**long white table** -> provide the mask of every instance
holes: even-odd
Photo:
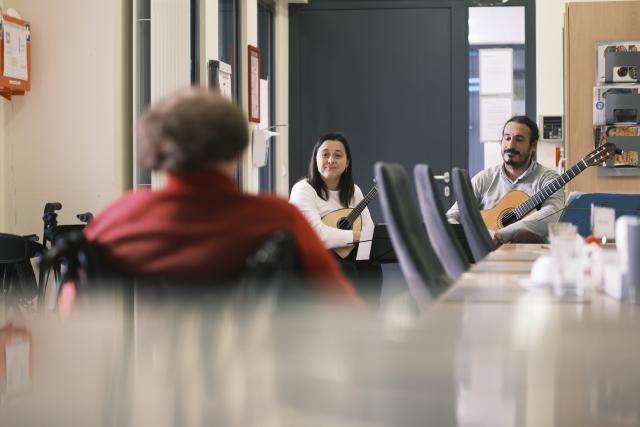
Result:
[[[398,299],[381,313],[365,313],[325,306],[303,306],[274,316],[266,305],[246,314],[229,307],[204,307],[184,309],[170,305],[139,305],[134,326],[118,315],[118,306],[80,313],[67,322],[48,317],[28,320],[33,336],[33,388],[19,395],[0,397],[0,425],[118,425],[351,426],[640,426],[640,309],[594,292],[587,302],[568,302],[529,293],[517,284],[526,273],[505,272],[497,264],[521,263],[525,253],[547,251],[547,247],[515,247],[506,245],[477,266],[496,265],[495,272],[468,271],[442,299],[416,318]],[[450,298],[461,289],[475,289],[478,293],[469,298]],[[503,298],[481,299],[482,292],[504,291]]]

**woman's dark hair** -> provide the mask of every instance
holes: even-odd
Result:
[[[537,124],[527,116],[517,115],[512,117],[507,121],[503,127],[503,134],[507,124],[513,122],[526,125],[530,130],[530,142],[537,142],[539,138],[539,132]]]
[[[248,126],[243,112],[230,101],[218,94],[204,89],[191,88],[182,90],[152,106],[140,119],[138,128],[140,165],[145,168],[173,173],[179,173],[203,169],[237,158],[248,145]]]
[[[350,149],[347,140],[343,134],[334,132],[323,135],[316,142],[313,149],[309,165],[307,180],[311,186],[315,189],[316,193],[324,200],[328,200],[329,196],[327,187],[318,169],[316,159],[318,151],[323,142],[329,140],[333,140],[341,142],[344,147],[347,160],[347,165],[345,170],[341,176],[338,186],[340,203],[345,207],[349,207],[349,203],[352,199],[355,191],[352,168],[353,170],[353,164]]]

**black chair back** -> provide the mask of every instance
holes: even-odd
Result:
[[[413,197],[409,179],[402,165],[379,162],[374,166],[376,179],[380,190],[380,200],[384,218],[388,225],[389,234],[407,284],[420,309],[424,309],[450,286],[451,280],[447,275],[431,245],[425,228],[416,207]]]
[[[43,249],[42,245],[34,241],[21,236],[4,233],[0,233],[0,295],[5,295],[11,298],[17,298],[18,302],[26,302],[36,296],[38,291],[38,286],[30,259],[38,255]]]
[[[483,259],[486,255],[495,249],[495,245],[482,218],[477,200],[475,196],[469,175],[465,169],[453,168],[452,173],[452,181],[456,200],[460,212],[462,225],[470,248],[476,263]]]
[[[414,177],[422,217],[432,246],[435,250],[445,270],[450,278],[456,280],[461,274],[469,269],[470,263],[447,221],[444,208],[437,191],[436,183],[429,166],[425,164],[417,164],[414,169]]]

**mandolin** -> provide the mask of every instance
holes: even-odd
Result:
[[[514,223],[531,214],[533,210],[537,208],[549,197],[590,166],[598,165],[604,163],[616,150],[616,146],[612,143],[605,143],[590,153],[568,170],[552,181],[535,194],[531,196],[524,192],[516,190],[512,190],[503,197],[494,208],[480,211],[482,218],[488,229],[495,231]]]
[[[322,221],[325,225],[344,230],[351,230],[355,229],[359,231],[362,229],[362,220],[360,215],[369,203],[376,195],[378,190],[376,185],[375,185],[354,208],[344,208],[333,211],[322,217]],[[349,255],[355,246],[354,244],[347,246],[333,249],[337,255],[344,259]]]

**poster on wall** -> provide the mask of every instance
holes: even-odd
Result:
[[[248,46],[249,82],[248,88],[249,114],[249,121],[257,123],[260,123],[260,52],[258,48],[250,45]]]
[[[5,19],[4,24],[4,67],[3,74],[5,77],[14,78],[22,80],[28,80],[27,53],[27,43],[29,35],[29,31],[25,26],[15,24]]]

